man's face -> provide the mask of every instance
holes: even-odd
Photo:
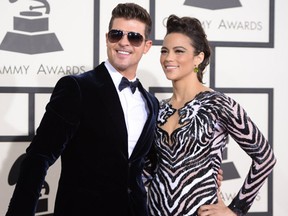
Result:
[[[138,64],[143,54],[147,53],[150,48],[152,44],[151,40],[146,41],[145,34],[145,24],[137,20],[133,19],[129,20],[122,18],[116,18],[113,22],[112,29],[119,30],[125,32],[123,36],[119,41],[113,42],[109,41],[107,32],[106,37],[106,42],[108,59],[114,68],[122,74],[124,73],[127,77],[133,78],[135,77]],[[134,44],[129,41],[127,33],[130,32],[140,33],[143,37],[143,42],[139,46],[132,45]]]

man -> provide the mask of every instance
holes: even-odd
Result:
[[[27,149],[26,156],[22,164],[20,175],[6,216],[34,216],[41,188],[43,184],[48,168],[61,156],[62,168],[55,204],[54,216],[82,216],[90,215],[113,216],[146,216],[146,193],[141,178],[144,160],[150,149],[158,110],[158,101],[144,89],[140,83],[129,88],[118,87],[123,76],[129,80],[139,82],[136,78],[137,67],[142,55],[148,52],[152,44],[148,37],[150,33],[152,24],[150,16],[144,8],[132,3],[119,4],[113,9],[108,32],[106,37],[108,60],[102,63],[93,70],[77,76],[67,76],[60,79],[55,87],[36,135]]]

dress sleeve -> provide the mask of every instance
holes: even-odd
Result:
[[[233,211],[238,215],[245,215],[250,208],[258,192],[270,173],[271,173],[276,161],[273,151],[267,140],[255,124],[249,117],[244,109],[236,102],[227,96],[227,100],[223,103],[224,107],[223,112],[221,112],[222,117],[221,118],[226,126],[229,134],[250,157],[252,161],[249,171],[242,186],[240,190],[229,206],[229,208]]]

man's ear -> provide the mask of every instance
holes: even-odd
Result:
[[[144,55],[145,54],[148,52],[152,45],[152,40],[149,40],[145,41]]]

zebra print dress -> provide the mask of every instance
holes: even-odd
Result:
[[[169,100],[164,100],[160,102],[160,109],[158,117],[158,125],[156,129],[155,147],[157,154],[158,165],[154,175],[151,181],[143,181],[147,184],[148,190],[148,205],[150,216],[192,216],[197,215],[198,208],[203,205],[217,203],[217,174],[222,162],[222,153],[228,141],[229,134],[253,160],[248,174],[242,188],[229,206],[238,215],[242,215],[247,213],[258,191],[271,171],[276,161],[272,149],[260,131],[247,115],[245,111],[239,104],[229,97],[219,92],[214,91],[200,92],[192,101],[187,102],[183,108],[176,110],[169,104]],[[180,115],[179,123],[182,127],[177,128],[170,136],[165,130],[161,129],[161,125],[164,125],[169,117],[176,112]],[[143,173],[145,177],[148,177],[147,170]]]

